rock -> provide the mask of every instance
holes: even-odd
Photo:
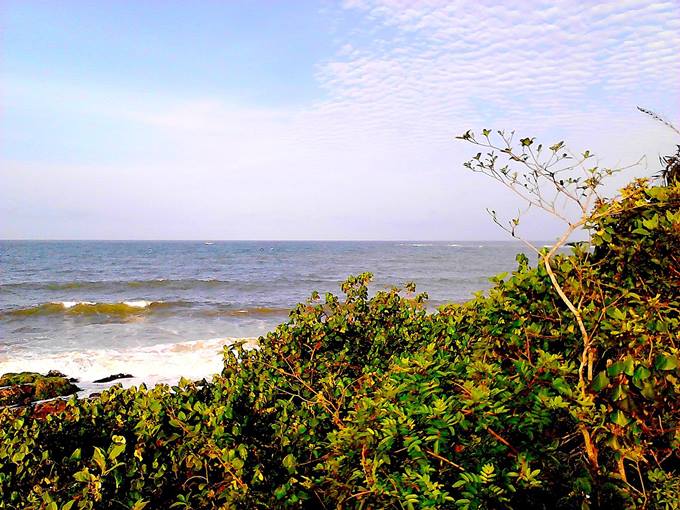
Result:
[[[0,406],[25,405],[35,401],[51,399],[76,393],[81,390],[62,374],[55,376],[55,372],[51,372],[46,376],[33,372],[22,372],[20,373],[8,373],[0,376]]]
[[[77,378],[70,377],[70,378],[61,372],[56,370],[51,370],[46,374],[48,378],[49,377],[58,377],[65,378],[69,381],[73,383],[79,382]]]
[[[34,383],[35,391],[34,395],[36,400],[44,400],[66,395],[70,395],[81,390],[67,379],[62,377],[46,377],[38,380]]]
[[[111,375],[110,376],[100,379],[92,381],[95,383],[106,383],[114,381],[120,379],[129,378],[133,378],[134,376],[130,374],[126,374],[121,373],[117,374]]]
[[[25,405],[29,403],[33,400],[33,386],[30,384],[16,384],[7,386],[0,387],[0,406],[19,405]]]
[[[34,404],[33,409],[33,416],[38,419],[42,420],[47,416],[61,412],[65,410],[67,406],[67,401],[60,398],[47,401]]]
[[[19,384],[29,384],[35,382],[36,379],[43,377],[41,374],[33,372],[22,372],[18,373],[7,373],[0,376],[0,386],[7,386]]]

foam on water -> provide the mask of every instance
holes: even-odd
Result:
[[[60,305],[65,309],[69,309],[75,307],[73,306],[82,305],[93,305],[97,304],[95,302],[83,301],[61,301],[63,302],[58,302],[50,303],[56,305]]]
[[[135,300],[133,301],[123,301],[123,304],[135,308],[145,308],[149,306],[154,303],[153,301],[143,300]]]
[[[161,383],[174,384],[182,377],[189,379],[210,378],[222,370],[222,348],[238,342],[245,342],[245,348],[256,348],[257,338],[212,338],[209,339],[122,349],[96,349],[40,355],[33,355],[18,357],[5,356],[0,358],[0,373],[28,371],[46,373],[50,370],[58,370],[71,377],[77,378],[85,393],[99,390],[112,384],[119,382],[126,387],[143,383],[150,385]],[[96,383],[92,381],[119,373],[131,374],[135,377],[107,383]]]

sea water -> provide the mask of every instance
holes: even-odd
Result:
[[[135,375],[124,384],[174,382],[181,376],[196,379],[220,372],[222,347],[242,338],[254,345],[256,339],[287,319],[289,309],[308,298],[312,291],[340,293],[339,284],[349,275],[369,271],[376,275],[371,288],[375,291],[414,281],[419,291],[428,292],[430,309],[447,302],[460,302],[489,287],[489,276],[516,268],[515,256],[523,247],[516,242],[312,242],[128,241],[0,241],[0,373],[28,370],[44,372],[55,369],[77,378],[88,389],[98,388],[93,380],[120,372]]]

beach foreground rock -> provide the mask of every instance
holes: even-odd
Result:
[[[55,372],[51,372],[45,375],[34,372],[21,372],[19,373],[6,373],[0,377],[0,406],[27,405],[33,402],[71,395],[81,390],[63,374]]]
[[[92,381],[95,383],[106,383],[121,379],[129,378],[133,378],[134,376],[130,374],[120,373],[116,374],[115,374],[99,379]]]

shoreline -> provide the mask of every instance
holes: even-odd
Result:
[[[34,372],[44,374],[50,371],[57,371],[78,380],[78,386],[82,389],[78,393],[78,398],[102,391],[116,384],[120,384],[125,388],[145,384],[150,387],[159,384],[175,385],[181,378],[192,380],[209,379],[222,370],[222,358],[223,348],[243,341],[246,348],[257,348],[258,337],[221,337],[208,339],[174,343],[164,343],[141,347],[134,347],[120,350],[110,349],[91,349],[76,351],[67,351],[45,355],[36,354],[34,358],[16,357],[0,362],[0,375],[7,373]],[[111,376],[113,374],[131,374],[133,377],[98,383],[94,381]]]

